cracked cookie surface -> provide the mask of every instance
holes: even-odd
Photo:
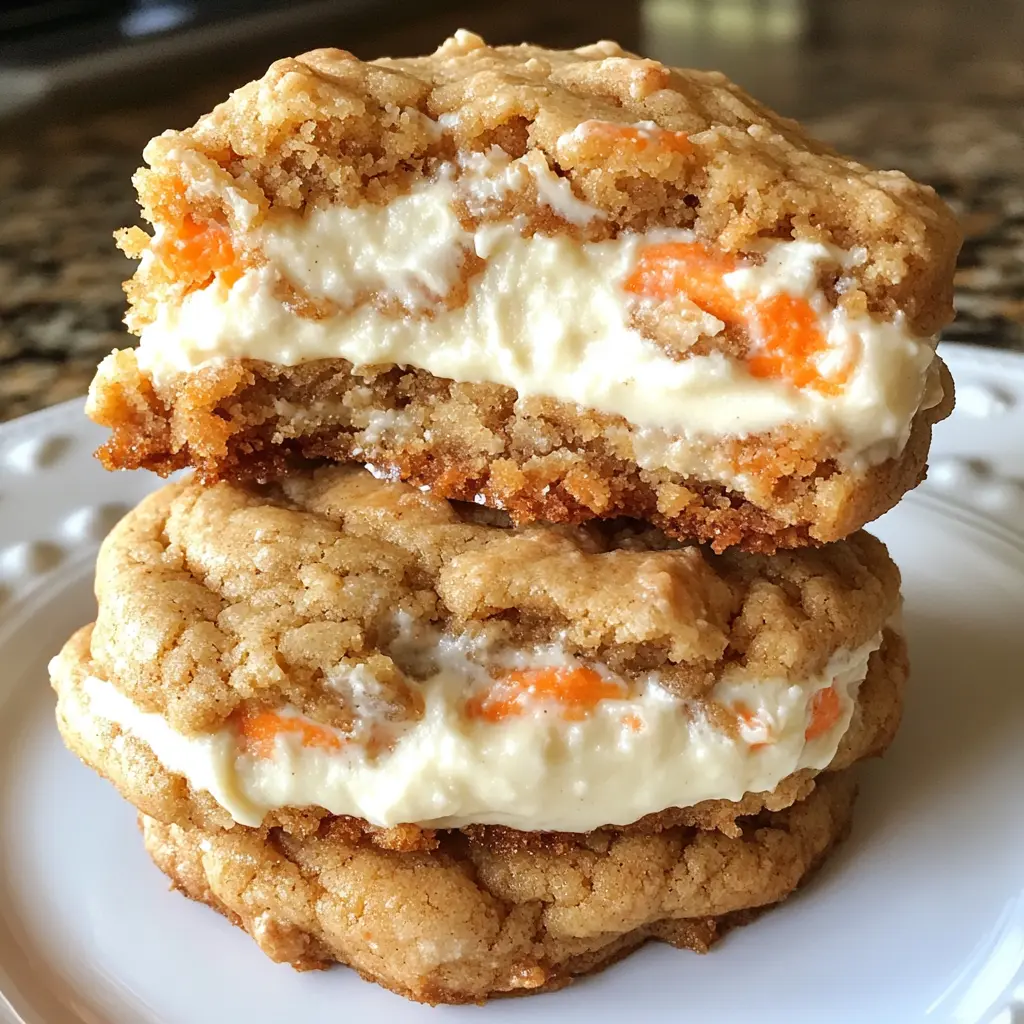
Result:
[[[273,707],[288,702],[321,721],[344,723],[348,714],[344,692],[323,685],[332,670],[371,659],[391,686],[387,699],[415,714],[401,658],[385,655],[397,612],[451,635],[480,634],[496,649],[562,640],[574,655],[602,661],[628,678],[659,669],[665,685],[681,697],[704,697],[727,667],[750,679],[779,677],[793,680],[821,670],[838,648],[855,649],[879,633],[899,607],[899,573],[880,541],[862,532],[843,544],[767,557],[681,545],[655,529],[628,520],[574,528],[550,526],[512,527],[500,512],[448,502],[404,484],[381,482],[362,469],[338,466],[264,485],[204,487],[190,479],[166,486],[130,512],[106,538],[97,565],[98,618],[89,644],[92,669],[145,710],[162,713],[182,733],[216,728],[248,700]]]
[[[705,952],[726,929],[790,895],[848,829],[856,785],[848,773],[838,773],[819,783],[812,795],[784,811],[747,818],[738,837],[677,827],[652,835],[593,834],[583,839],[557,838],[523,850],[487,834],[442,833],[437,848],[428,852],[384,851],[341,821],[326,823],[316,833],[299,838],[277,830],[265,835],[244,831],[203,833],[141,817],[146,848],[157,865],[185,895],[213,907],[251,935],[267,956],[305,970],[340,962],[405,997],[428,1003],[480,1002],[490,997],[550,990],[608,965],[650,939]]]

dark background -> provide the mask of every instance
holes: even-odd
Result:
[[[1024,350],[1024,5],[1014,0],[652,0],[601,3],[578,0],[508,0],[450,3],[344,0],[291,4],[261,0],[198,2],[49,0],[41,3],[9,3],[0,8],[0,420],[83,393],[99,357],[131,342],[120,323],[124,304],[120,285],[132,267],[114,248],[110,232],[138,219],[130,178],[147,139],[168,127],[186,127],[233,88],[262,73],[270,60],[316,46],[339,45],[364,58],[427,52],[458,27],[471,28],[493,43],[526,41],[568,47],[607,37],[670,64],[722,69],[767,104],[807,122],[815,133],[868,163],[899,168],[939,189],[963,220],[967,238],[957,279],[958,317],[945,338]]]

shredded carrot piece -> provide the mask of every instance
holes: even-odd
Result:
[[[764,725],[759,716],[754,712],[743,702],[738,702],[733,706],[733,710],[738,720],[751,729]],[[752,753],[763,749],[769,746],[774,741],[770,738],[765,741],[750,743],[748,748]]]
[[[738,702],[732,707],[737,718],[750,728],[754,728],[761,724],[759,717],[743,702]]]
[[[839,719],[841,712],[841,701],[834,684],[828,687],[820,689],[815,693],[811,703],[811,712],[810,721],[805,732],[805,739],[810,741],[816,739],[831,730]]]
[[[753,376],[787,380],[796,387],[811,388],[828,395],[838,394],[845,380],[830,380],[822,376],[812,360],[827,348],[827,342],[818,324],[817,316],[806,300],[783,294],[777,294],[754,307],[754,317],[764,350],[750,356],[747,361],[748,369]]]
[[[231,241],[227,228],[221,224],[197,220],[188,204],[183,183],[178,182],[175,190],[166,195],[157,212],[163,230],[152,246],[153,256],[164,264],[174,278],[191,282],[194,288],[203,288],[215,278],[229,287],[241,277],[244,269]]]
[[[635,153],[640,153],[651,150],[664,150],[685,155],[691,154],[695,150],[686,133],[657,127],[647,127],[621,124],[616,122],[597,120],[589,120],[581,125],[587,137],[605,140],[613,146],[617,145]]]
[[[757,344],[756,350],[748,357],[747,366],[753,376],[787,381],[797,387],[814,389],[825,395],[838,394],[848,375],[835,379],[823,377],[813,360],[827,349],[827,340],[819,324],[817,315],[807,300],[779,293],[762,301],[738,297],[725,284],[723,277],[743,265],[736,257],[710,250],[703,243],[655,243],[641,250],[636,267],[623,285],[627,292],[662,302],[682,293],[698,307],[727,324],[738,324],[750,331]]]
[[[342,742],[336,733],[328,728],[298,717],[283,716],[271,711],[259,710],[246,710],[239,715],[238,722],[243,746],[246,751],[258,757],[267,758],[273,757],[276,739],[280,735],[292,735],[298,737],[301,744],[306,747],[328,750],[341,749]]]
[[[627,714],[621,718],[622,724],[634,732],[640,732],[643,728],[643,721],[638,714]]]
[[[713,252],[700,243],[679,243],[652,243],[641,250],[635,269],[624,285],[626,291],[647,298],[663,301],[681,293],[707,312],[725,322],[738,322],[743,320],[747,312],[746,306],[726,285],[722,279],[724,275],[739,268],[739,263],[735,258],[722,253]]]
[[[564,719],[575,721],[582,720],[603,699],[623,698],[625,692],[620,684],[604,679],[593,669],[583,667],[575,669],[545,668],[513,671],[503,678],[490,690],[467,701],[466,712],[469,717],[495,722],[524,713],[531,702],[548,701],[560,705]]]

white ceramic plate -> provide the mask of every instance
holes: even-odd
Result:
[[[252,1024],[375,1019],[398,1022],[481,1020],[488,1022],[667,1020],[785,1024],[828,1022],[1010,1024],[1024,1021],[1024,358],[945,346],[958,386],[958,411],[936,434],[930,481],[875,526],[905,572],[906,617],[914,669],[904,727],[889,757],[867,767],[853,835],[812,885],[758,923],[734,933],[706,958],[654,944],[592,979],[555,994],[472,1007],[431,1009],[405,1002],[343,969],[301,974],[266,960],[249,938],[211,911],[172,893],[141,847],[133,810],[62,747],[54,725],[45,665],[70,633],[92,617],[91,570],[97,544],[114,520],[158,482],[147,473],[105,474],[89,455],[103,434],[84,419],[79,401],[0,427],[0,986],[8,1002],[0,1020],[45,1024]]]

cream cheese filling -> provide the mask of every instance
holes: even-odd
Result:
[[[739,729],[724,729],[697,704],[672,696],[651,674],[639,691],[621,699],[602,699],[582,717],[567,717],[556,705],[537,700],[522,713],[494,720],[466,715],[467,659],[465,650],[452,649],[437,660],[437,672],[423,683],[426,711],[383,752],[371,755],[361,743],[341,743],[334,749],[305,744],[299,731],[283,731],[274,738],[272,751],[254,756],[231,726],[207,735],[186,736],[173,730],[161,715],[141,710],[107,681],[88,676],[81,692],[71,695],[66,715],[82,727],[105,720],[147,744],[165,769],[184,776],[194,788],[207,791],[238,823],[255,827],[275,808],[320,806],[334,814],[357,816],[383,828],[407,822],[436,827],[458,827],[474,823],[502,824],[524,830],[588,831],[605,824],[628,824],[652,812],[712,799],[738,800],[747,792],[769,791],[793,771],[827,767],[849,725],[870,655],[881,643],[880,634],[859,649],[835,653],[820,676],[795,682],[778,679],[751,680],[734,671],[724,674],[711,697],[738,716]],[[811,731],[816,698],[830,687],[837,702],[826,730]],[[554,647],[541,660],[554,665],[569,663]]]
[[[725,275],[723,282],[735,295],[763,297],[782,293],[811,301],[828,344],[820,368],[849,371],[837,395],[751,374],[743,362],[718,353],[674,359],[631,324],[637,301],[623,288],[645,245],[693,241],[690,231],[659,229],[588,244],[565,234],[525,236],[517,219],[484,223],[474,231],[465,229],[454,212],[456,199],[479,211],[532,180],[539,202],[577,226],[603,215],[574,196],[568,184],[537,159],[509,160],[491,153],[477,156],[385,205],[326,206],[300,216],[278,210],[247,233],[266,261],[245,271],[230,288],[219,282],[189,294],[178,304],[164,304],[142,333],[137,360],[158,381],[231,358],[255,358],[289,366],[319,358],[344,358],[359,366],[394,363],[462,382],[492,382],[514,388],[522,398],[546,396],[625,418],[636,431],[664,433],[663,456],[641,440],[637,457],[651,468],[662,464],[681,472],[706,470],[706,455],[687,457],[688,442],[706,442],[793,427],[838,439],[847,465],[869,465],[900,453],[925,394],[933,353],[933,341],[912,336],[900,316],[888,323],[830,308],[816,283],[822,265],[854,266],[864,255],[809,241],[775,241],[763,248],[764,262]],[[296,314],[280,299],[283,280],[330,307],[318,320]],[[470,278],[466,302],[447,309],[442,300],[459,286],[465,260],[480,259],[484,265]],[[713,335],[723,327],[716,318],[695,309],[695,329]],[[367,300],[385,294],[392,309]]]

